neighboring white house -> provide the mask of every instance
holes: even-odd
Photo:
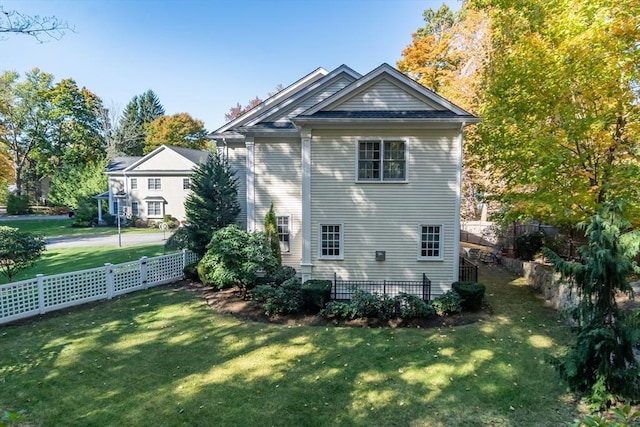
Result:
[[[344,65],[330,72],[319,68],[211,134],[219,149],[226,154],[239,179],[242,213],[239,222],[250,231],[262,229],[264,217],[272,202],[276,213],[284,263],[297,269],[304,280],[315,278],[354,280],[420,280],[424,272],[432,282],[434,297],[445,292],[458,277],[458,256],[462,143],[464,126],[480,120],[414,81],[386,63],[363,76]]]
[[[179,220],[186,220],[184,204],[185,199],[190,190],[190,176],[196,166],[207,159],[210,152],[163,145],[143,157],[119,157],[112,160],[107,166],[105,172],[108,177],[108,191],[95,198],[108,200],[109,213],[116,215],[119,206],[121,215],[138,217],[147,221],[162,220],[165,215],[170,215]]]

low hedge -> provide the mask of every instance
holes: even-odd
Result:
[[[452,289],[460,296],[463,309],[470,311],[476,311],[480,310],[486,289],[485,285],[470,281],[465,281],[461,282],[454,282],[452,285]]]
[[[313,313],[316,313],[325,307],[331,296],[332,282],[333,281],[327,280],[311,279],[302,284],[301,289],[304,306],[307,310]]]

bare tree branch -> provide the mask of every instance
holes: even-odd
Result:
[[[47,16],[43,17],[36,15],[32,16],[22,14],[16,11],[6,11],[0,5],[0,40],[6,40],[7,37],[2,35],[5,33],[21,34],[30,36],[34,38],[39,42],[42,43],[51,39],[58,40],[62,38],[66,31],[74,32],[74,28],[70,27],[66,21],[62,21],[54,16]]]

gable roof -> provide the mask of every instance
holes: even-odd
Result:
[[[371,110],[379,113],[375,118],[399,118],[396,116],[403,116],[407,118],[430,118],[463,117],[471,120],[478,121],[473,115],[413,80],[388,64],[384,63],[360,79],[299,115],[298,118],[310,117],[323,118],[336,118],[327,112],[345,111],[339,108],[355,96],[366,91],[382,80],[390,82],[414,97],[424,105],[424,112],[421,116],[414,113],[418,109],[405,110],[383,109],[378,108]],[[441,115],[425,113],[432,110],[449,112]],[[384,111],[388,117],[384,117]],[[426,110],[428,106],[432,108]],[[348,115],[343,113],[343,117]],[[365,114],[360,114],[364,118]]]
[[[228,122],[224,125],[211,133],[212,135],[221,134],[232,129],[240,126],[262,113],[267,109],[293,95],[305,87],[320,79],[328,74],[328,71],[321,67],[318,68],[262,102],[250,110],[236,118]]]
[[[134,169],[146,161],[155,156],[159,153],[165,150],[169,150],[174,152],[191,162],[196,166],[207,159],[207,157],[212,154],[207,151],[198,150],[180,147],[164,145],[161,145],[151,152],[144,156],[122,157],[114,158],[107,166],[105,170],[106,174],[113,173],[125,173]]]
[[[139,156],[124,156],[122,157],[116,157],[109,162],[105,168],[105,172],[114,172],[121,171],[125,169],[135,163],[143,157]]]

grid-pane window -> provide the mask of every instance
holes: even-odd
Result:
[[[280,243],[280,247],[281,253],[290,253],[291,249],[290,244],[290,216],[277,216],[277,226],[278,238]]]
[[[343,259],[342,236],[342,225],[338,224],[320,224],[319,249],[319,258],[336,259]]]
[[[131,204],[131,214],[134,216],[139,216],[139,207],[138,202],[132,201]]]
[[[358,173],[358,178],[361,180],[380,180],[380,160],[381,158],[380,141],[361,141],[359,144]]]
[[[148,178],[148,189],[151,190],[161,190],[161,179],[159,178]]]
[[[131,178],[130,182],[131,190],[137,190],[138,188],[137,182],[137,178]]]
[[[162,202],[158,201],[150,201],[148,202],[147,203],[147,215],[150,217],[160,217],[163,215],[162,208]]]
[[[405,181],[407,177],[406,170],[406,145],[405,141],[399,140],[369,140],[365,141],[359,141],[358,148],[358,181]]]
[[[438,225],[420,225],[420,237],[419,258],[424,259],[442,259],[442,226]]]
[[[183,178],[183,190],[188,190],[192,187],[191,186],[190,178]]]
[[[117,200],[112,202],[112,207],[111,212],[112,210],[113,215],[117,215],[118,211],[118,204]]]

